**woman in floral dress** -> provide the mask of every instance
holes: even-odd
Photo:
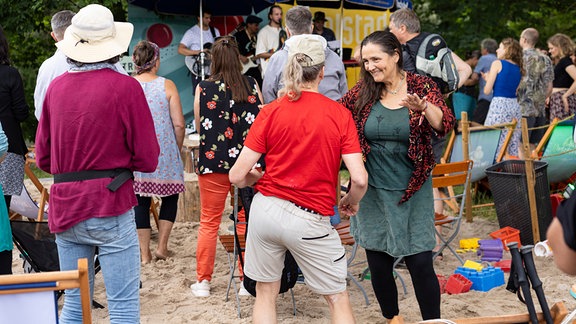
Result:
[[[235,162],[242,148],[250,127],[259,111],[259,106],[262,102],[261,92],[254,78],[242,75],[237,44],[234,38],[230,36],[218,37],[213,45],[212,54],[211,77],[197,86],[195,94],[194,109],[196,127],[200,136],[198,175],[201,205],[201,214],[196,255],[197,267],[197,282],[190,286],[196,297],[210,297],[210,284],[214,267],[218,231],[225,206],[225,202],[231,186],[228,176],[229,171]],[[241,211],[238,216],[240,221],[244,221],[244,215]],[[244,234],[245,228],[238,227],[239,234]],[[241,294],[248,293],[241,289]]]
[[[151,232],[149,208],[151,204],[152,196],[161,197],[161,205],[158,224],[158,246],[154,256],[158,259],[166,259],[168,255],[168,240],[176,217],[179,194],[184,191],[183,165],[180,156],[180,150],[183,144],[185,124],[180,100],[177,88],[173,82],[156,74],[160,66],[159,48],[156,44],[146,41],[141,41],[134,47],[133,60],[136,66],[136,74],[135,79],[139,81],[143,88],[154,121],[156,134],[160,148],[160,154],[157,169],[152,173],[134,172],[134,187],[138,200],[138,204],[135,208],[135,215],[141,253],[141,259],[143,263],[149,263],[152,257],[149,245]]]

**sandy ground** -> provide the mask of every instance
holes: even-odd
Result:
[[[192,295],[189,287],[196,279],[195,253],[197,234],[199,223],[175,223],[168,248],[173,252],[173,256],[164,261],[156,261],[142,267],[141,323],[250,323],[254,299],[250,297],[240,297],[241,319],[238,318],[234,290],[230,290],[230,299],[226,301],[226,290],[229,278],[229,266],[227,254],[219,242],[217,246],[217,257],[212,284],[212,295],[207,298],[197,298]],[[502,286],[486,292],[473,291],[463,294],[451,295],[443,294],[441,308],[443,318],[450,319],[469,317],[502,315],[526,312],[526,307],[511,293]],[[277,304],[278,316],[280,323],[330,323],[328,307],[324,299],[313,293],[303,284],[297,284],[293,290],[296,304],[296,316],[293,315],[292,299],[289,293],[280,296]],[[570,312],[576,308],[576,300],[570,296],[569,290],[575,279],[561,273],[554,265],[551,258],[543,258],[535,257],[536,265],[549,305],[562,301]],[[370,304],[366,306],[362,295],[358,287],[351,283],[349,290],[355,315],[358,323],[385,323],[373,293],[370,280],[359,282],[368,294]],[[408,323],[415,323],[421,320],[419,309],[407,270],[399,268],[398,272],[407,283],[407,294],[399,292],[400,312]],[[462,222],[460,238],[478,237],[487,240],[490,233],[498,229],[498,222],[476,217],[472,223]],[[444,260],[435,260],[435,269],[437,273],[447,276],[453,273],[459,263],[452,254],[444,252]],[[106,306],[106,299],[102,275],[96,275],[94,299]],[[364,251],[360,248],[355,260],[357,264],[349,269],[354,276],[359,276],[366,267]],[[109,323],[107,309],[93,309],[93,318],[95,323]],[[15,273],[22,273],[22,262],[15,248],[13,268]],[[224,234],[232,223],[228,218],[229,209],[224,214],[220,232]],[[460,255],[465,259],[477,260],[475,253],[469,252]],[[153,224],[152,250],[156,245],[156,230]],[[505,258],[510,259],[509,253],[505,252]],[[533,293],[534,302],[538,305],[537,299]],[[506,281],[509,276],[507,272],[505,276]]]

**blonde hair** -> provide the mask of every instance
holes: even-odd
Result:
[[[312,63],[312,59],[304,53],[297,53],[288,57],[288,61],[283,72],[282,79],[284,86],[279,92],[279,97],[286,95],[290,101],[296,101],[300,98],[302,90],[302,85],[315,81],[323,67],[325,63],[322,63],[310,66],[302,66],[302,64],[308,64]]]

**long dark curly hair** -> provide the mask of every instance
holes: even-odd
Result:
[[[360,78],[363,82],[363,85],[359,92],[358,98],[354,107],[354,114],[359,115],[364,107],[368,104],[377,100],[379,100],[386,86],[383,82],[376,82],[371,74],[367,71],[361,56],[361,69]],[[364,38],[360,46],[360,50],[361,52],[363,47],[369,44],[378,45],[383,52],[391,56],[396,53],[399,55],[399,59],[397,63],[398,69],[403,70],[402,48],[400,43],[394,34],[388,31],[376,31]]]

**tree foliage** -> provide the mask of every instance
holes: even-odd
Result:
[[[538,47],[547,49],[546,40],[555,33],[564,33],[574,38],[576,29],[576,1],[556,0],[516,0],[500,1],[496,0],[486,1],[425,0],[415,2],[415,9],[422,22],[422,30],[440,33],[446,40],[450,47],[461,53],[468,50],[479,49],[481,40],[485,38],[493,38],[498,42],[507,37],[518,39],[523,29],[533,27],[539,30],[540,36]]]
[[[34,115],[34,105],[33,96],[38,69],[44,60],[50,57],[55,52],[54,40],[50,37],[51,28],[50,21],[53,14],[61,10],[71,10],[76,12],[81,8],[91,3],[99,3],[111,9],[117,21],[126,21],[127,2],[120,0],[109,0],[97,1],[81,0],[77,1],[67,0],[27,0],[23,1],[5,0],[0,0],[0,22],[8,39],[10,50],[10,56],[13,66],[19,70],[23,79],[27,102],[30,108],[30,116],[22,125],[26,141],[33,142],[37,125]]]

